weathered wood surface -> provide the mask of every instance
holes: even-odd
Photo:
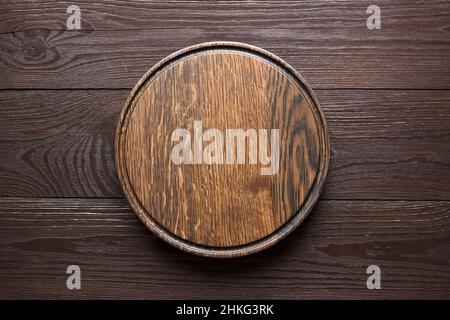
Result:
[[[450,97],[450,92],[443,90],[430,91],[426,90],[318,90],[316,92],[327,117],[330,130],[332,154],[330,171],[322,198],[329,199],[373,199],[450,200]],[[84,90],[80,91],[61,90],[0,91],[0,169],[0,196],[53,197],[121,197],[122,193],[115,173],[113,144],[117,119],[128,94],[128,90]]]
[[[41,297],[62,298],[239,298],[391,298],[395,297],[450,298],[450,202],[437,201],[321,201],[304,223],[289,237],[266,251],[247,257],[228,260],[217,260],[189,255],[171,247],[155,237],[141,224],[124,199],[30,199],[2,198],[0,202],[0,298],[36,298]],[[382,270],[382,290],[366,290],[366,267],[372,264],[378,264]],[[66,289],[66,267],[71,264],[78,264],[82,271],[82,289],[77,291]]]

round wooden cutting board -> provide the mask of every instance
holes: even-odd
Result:
[[[330,157],[330,147],[326,122],[318,102],[310,88],[295,70],[279,58],[259,48],[239,43],[215,42],[197,45],[177,52],[164,59],[148,71],[131,92],[120,118],[116,135],[116,165],[124,193],[139,218],[150,230],[169,243],[183,250],[204,256],[225,257],[241,256],[259,251],[274,244],[291,232],[302,222],[318,199],[326,178]]]

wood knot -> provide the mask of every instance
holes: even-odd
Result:
[[[38,38],[34,38],[29,41],[26,42],[23,48],[24,59],[27,60],[41,60],[45,58],[47,54],[47,49],[42,39]]]

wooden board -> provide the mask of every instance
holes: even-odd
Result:
[[[0,286],[0,298],[230,298],[444,298],[449,299],[449,204],[450,196],[450,39],[449,34],[450,2],[446,0],[349,1],[162,1],[80,0],[82,31],[68,31],[66,27],[66,8],[73,2],[33,0],[2,1],[0,8]],[[130,90],[146,69],[177,49],[202,42],[219,40],[245,42],[268,49],[300,71],[315,90],[328,120],[332,150],[331,166],[321,200],[299,229],[277,246],[255,255],[229,260],[219,261],[183,254],[157,239],[140,223],[123,197],[114,166],[114,130],[121,109]],[[82,290],[68,290],[66,269],[69,264],[80,264],[82,272]],[[380,265],[382,275],[382,290],[368,290],[366,268],[372,264]],[[381,6],[382,30],[368,30],[366,8],[373,3]]]
[[[355,0],[334,2],[328,1],[269,1],[247,2],[225,1],[220,3],[161,1],[78,1],[82,14],[82,31],[66,31],[67,2],[40,1],[9,1],[0,7],[0,73],[0,88],[127,88],[131,89],[134,84],[147,69],[146,64],[153,65],[169,54],[181,48],[203,42],[221,40],[245,42],[264,48],[283,58],[308,79],[314,89],[347,88],[450,89],[448,22],[450,18],[449,2],[445,0],[421,1],[417,0],[383,1],[383,29],[373,31],[366,28],[367,8],[373,2]]]
[[[213,42],[186,48],[171,55],[150,69],[135,86],[126,103],[117,127],[116,144],[116,166],[124,193],[133,208],[145,225],[164,240],[185,251],[215,257],[233,257],[257,252],[274,244],[291,232],[304,220],[317,200],[323,187],[329,166],[330,148],[326,122],[317,99],[298,73],[278,57],[257,47],[231,42]]]
[[[366,12],[367,7],[374,4],[371,0],[321,1],[308,0],[304,1],[277,0],[241,1],[225,1],[215,2],[194,0],[189,2],[176,0],[152,1],[131,0],[124,2],[120,0],[106,0],[100,1],[78,0],[77,3],[82,11],[82,29],[90,31],[137,30],[158,30],[173,26],[183,26],[190,29],[223,29],[244,28],[304,29],[319,28],[329,33],[351,27],[355,31],[363,27],[368,16]],[[383,27],[404,32],[437,32],[448,23],[449,11],[449,3],[445,0],[422,1],[418,0],[398,0],[394,2],[382,0]],[[32,2],[25,0],[3,2],[0,12],[0,33],[14,32],[35,29],[66,30],[66,8],[73,3],[62,1],[36,0]]]
[[[148,65],[153,65],[171,53],[184,47],[208,41],[235,41],[248,43],[265,49],[281,57],[301,73],[315,89],[343,88],[350,89],[358,88],[439,89],[450,89],[450,76],[448,71],[450,43],[448,34],[439,31],[418,33],[411,39],[408,32],[395,31],[376,33],[366,29],[364,21],[358,21],[358,28],[324,30],[323,28],[309,29],[261,29],[257,28],[213,29],[192,29],[181,26],[176,28],[158,29],[154,33],[146,30],[92,31],[58,31],[37,29],[12,33],[0,34],[0,57],[3,62],[0,66],[0,88],[9,89],[14,88],[33,89],[48,88],[97,88],[130,89],[148,69]]]
[[[315,90],[327,117],[332,148],[331,167],[322,197],[326,199],[371,199],[450,200],[450,172],[447,165],[450,161],[450,112],[450,90]],[[20,91],[1,91],[0,100],[0,166],[2,170],[0,177],[0,196],[22,197],[123,197],[117,177],[114,162],[114,135],[120,112],[129,94],[129,90],[40,90]]]
[[[188,297],[195,299],[278,299],[363,298],[367,299],[412,298],[450,298],[450,203],[445,201],[320,201],[301,227],[278,245],[257,254],[235,259],[210,259],[183,253],[160,240],[145,228],[130,208],[125,199],[66,199],[2,198],[0,204],[0,298],[109,298],[182,299]],[[82,290],[66,290],[66,267],[71,264],[78,264],[82,272]],[[368,290],[366,268],[373,264],[379,265],[382,271],[382,290]]]

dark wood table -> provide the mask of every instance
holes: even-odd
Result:
[[[81,30],[66,30],[68,2],[38,1],[1,1],[0,13],[0,298],[418,298],[450,298],[450,1],[378,1],[381,11],[381,30],[369,30],[366,26],[368,1],[230,2],[111,1],[76,1],[81,9]],[[177,49],[202,42],[226,40],[244,42],[264,48],[283,58],[301,73],[317,94],[328,120],[332,150],[331,168],[321,200],[306,221],[287,239],[266,251],[243,258],[221,260],[192,256],[173,248],[154,237],[138,220],[123,197],[115,171],[113,141],[117,120],[129,91],[149,67]],[[67,267],[74,264],[81,268],[82,290],[70,290],[66,287]],[[381,290],[368,290],[366,268],[377,264],[381,270]]]

